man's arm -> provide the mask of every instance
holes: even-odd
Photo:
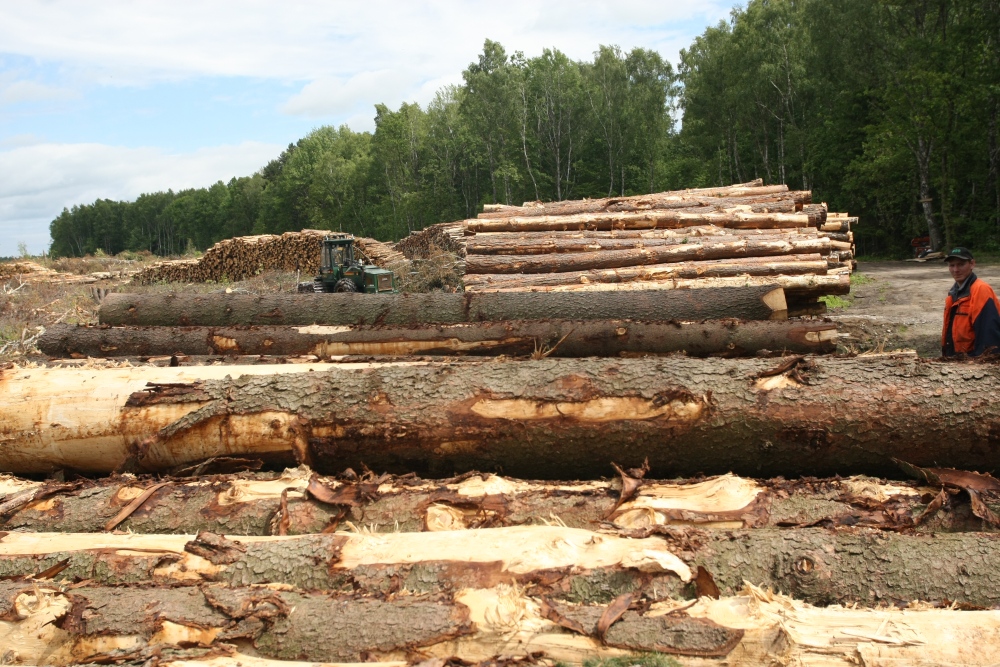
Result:
[[[973,323],[973,327],[975,338],[974,348],[971,356],[978,356],[984,353],[1000,354],[1000,312],[998,312],[996,299],[990,289],[989,298],[985,299],[980,310]]]

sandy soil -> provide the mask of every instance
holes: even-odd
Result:
[[[920,262],[859,262],[851,294],[843,299],[848,303],[845,307],[829,309],[828,317],[838,322],[842,334],[848,334],[841,339],[844,351],[880,349],[915,349],[920,356],[935,357],[940,355],[940,338],[943,319],[943,306],[945,297],[953,282],[944,263],[940,261]],[[1000,264],[978,264],[976,268],[976,275],[988,282],[996,289],[1000,289]]]

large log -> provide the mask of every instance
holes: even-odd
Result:
[[[768,228],[790,228],[816,226],[808,213],[758,213],[738,211],[734,212],[689,212],[685,210],[651,210],[619,213],[584,213],[573,215],[548,215],[504,218],[493,220],[469,220],[466,224],[467,230],[475,232],[550,231],[632,229],[669,229],[708,224],[739,229]]]
[[[592,252],[514,255],[468,255],[465,264],[466,274],[540,273],[568,272],[694,261],[809,254],[813,253],[830,254],[831,242],[826,238],[780,239],[691,242],[666,245],[657,245]]]
[[[608,602],[630,591],[651,600],[689,598],[698,593],[693,582],[699,569],[709,573],[720,594],[737,594],[747,582],[783,592],[814,604],[905,604],[913,600],[990,607],[1000,606],[1000,584],[994,575],[1000,566],[1000,534],[971,532],[928,535],[855,528],[750,529],[705,531],[671,527],[664,536],[630,537],[545,525],[434,532],[364,534],[352,533],[280,537],[225,537],[214,534],[168,535],[41,533],[8,533],[0,543],[0,576],[7,578],[32,575],[58,568],[61,579],[88,579],[103,586],[145,582],[180,586],[223,582],[231,585],[286,584],[305,590],[350,590],[365,594],[392,593],[402,590],[418,593],[446,593],[505,584],[555,598],[584,603]]]
[[[509,288],[527,288],[568,285],[591,285],[604,283],[663,282],[681,279],[691,280],[709,278],[773,276],[777,281],[786,276],[800,276],[806,274],[825,276],[829,269],[827,260],[817,253],[799,255],[789,255],[777,257],[748,257],[712,260],[679,262],[615,268],[545,273],[466,274],[464,281],[467,290],[477,290],[487,286],[498,289]]]
[[[586,278],[570,284],[538,285],[524,285],[517,275],[473,276],[478,281],[466,285],[466,292],[519,292],[526,291],[534,293],[557,292],[612,292],[674,290],[697,290],[736,286],[750,286],[774,283],[781,286],[790,299],[814,299],[819,296],[830,294],[849,294],[851,287],[849,274],[808,275],[741,276],[729,277],[707,277],[687,279],[644,280],[639,278],[625,282],[616,282],[617,272],[607,271],[603,272],[582,272],[578,278]],[[571,274],[552,274],[540,275],[534,274],[524,276],[529,281],[558,280],[558,276]],[[591,282],[590,276],[605,278],[611,282]]]
[[[647,321],[683,320],[690,321],[727,317],[753,320],[770,319],[785,308],[782,292],[765,284],[752,287],[701,292],[696,297],[688,293],[640,294],[598,298],[593,296],[561,295],[428,293],[416,294],[276,294],[256,296],[233,294],[144,294],[109,294],[102,303],[99,313],[100,324],[150,326],[321,325],[398,325],[520,320],[565,319],[590,320],[633,319]]]
[[[501,362],[350,364],[295,366],[245,366],[91,369],[7,369],[0,376],[1,469],[13,472],[44,472],[66,467],[98,472],[122,468],[160,470],[218,455],[245,455],[286,462],[295,459],[329,472],[366,464],[376,470],[444,475],[475,469],[544,478],[581,478],[603,473],[610,459],[636,467],[647,457],[658,475],[734,472],[753,475],[894,474],[893,456],[916,464],[993,470],[994,423],[1000,423],[1000,373],[995,366],[894,358],[695,359],[666,357],[658,359],[550,359]]]
[[[837,327],[831,322],[743,321],[729,319],[700,322],[644,322],[629,320],[548,320],[464,323],[452,325],[415,325],[407,327],[266,326],[254,327],[124,327],[57,325],[47,329],[37,344],[42,352],[54,357],[143,357],[175,354],[198,355],[314,355],[321,358],[342,355],[544,355],[562,357],[613,356],[683,352],[693,356],[748,356],[764,350],[804,353],[836,351]]]
[[[604,525],[632,531],[664,526],[694,526],[707,530],[763,527],[852,526],[924,532],[995,531],[998,527],[976,515],[966,494],[946,495],[937,510],[928,511],[928,499],[937,500],[940,488],[861,477],[808,480],[752,480],[729,475],[695,481],[644,481],[633,496],[617,481],[562,482],[525,481],[483,474],[443,481],[384,477],[348,482],[314,475],[303,466],[278,474],[233,475],[166,483],[127,475],[70,483],[32,481],[0,477],[0,530],[80,533],[116,529],[136,533],[195,533],[202,531],[240,535],[309,534],[363,525],[373,532],[417,532],[520,525],[542,525],[556,517],[562,526],[591,529]],[[308,487],[329,492],[321,501]],[[992,501],[986,506],[996,514],[1000,508]]]

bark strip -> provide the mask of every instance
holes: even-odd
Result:
[[[837,325],[826,322],[744,321],[727,319],[702,322],[642,322],[627,320],[554,320],[465,323],[454,325],[416,325],[408,327],[267,326],[247,327],[113,327],[58,324],[46,330],[37,346],[51,357],[92,357],[188,355],[314,355],[321,358],[344,355],[490,355],[578,357],[683,352],[693,356],[744,356],[767,350],[801,353],[836,351]]]
[[[718,317],[737,317],[743,319],[769,319],[774,310],[765,299],[775,288],[761,285],[749,288],[731,289],[694,296],[687,293],[638,294],[603,298],[586,295],[468,294],[457,293],[383,294],[277,294],[256,296],[235,294],[167,295],[109,294],[102,303],[99,314],[100,323],[108,325],[161,326],[312,325],[392,325],[437,324],[486,321],[567,319],[603,320],[607,319],[678,320],[696,321]],[[719,307],[719,303],[728,303],[728,312]]]

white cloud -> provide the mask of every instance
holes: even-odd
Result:
[[[202,148],[189,153],[168,154],[157,148],[127,148],[97,144],[36,144],[0,152],[0,256],[16,254],[18,241],[24,241],[33,254],[47,249],[49,243],[48,226],[64,207],[93,202],[99,198],[130,200],[144,192],[208,186],[217,181],[251,174],[279,154],[282,146],[251,142],[237,145]]]
[[[383,70],[362,72],[346,80],[325,78],[308,83],[301,91],[286,102],[282,109],[285,113],[310,117],[317,117],[334,114],[341,114],[356,110],[361,101],[384,99],[396,99],[413,88],[418,76],[415,72],[408,72],[402,69]]]
[[[0,106],[28,102],[52,101],[74,99],[79,97],[79,92],[69,88],[52,86],[47,85],[32,81],[14,81],[14,82],[0,86]]]

